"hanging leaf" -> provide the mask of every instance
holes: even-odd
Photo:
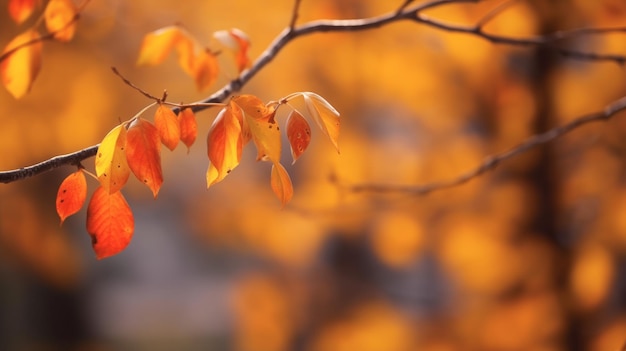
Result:
[[[22,23],[30,17],[33,12],[35,7],[39,2],[39,0],[9,0],[8,8],[9,14],[14,21],[18,24]]]
[[[132,239],[134,228],[134,219],[130,208],[121,192],[117,192],[110,194],[102,187],[98,187],[92,196],[88,206],[87,215],[87,230],[92,239],[92,246],[98,259],[102,259],[117,254],[126,248]]]
[[[190,148],[196,140],[197,134],[197,123],[195,115],[191,108],[184,108],[178,113],[177,117],[180,127],[180,138],[182,142],[186,145],[188,149],[188,154]]]
[[[77,9],[72,0],[50,0],[47,5],[44,14],[46,26],[49,33],[54,33],[54,38],[59,41],[66,42],[70,41],[74,36],[76,29],[76,17],[78,14]]]
[[[289,175],[283,166],[279,163],[275,163],[272,165],[271,176],[271,187],[276,196],[278,197],[284,207],[291,199],[293,195],[293,188],[291,180]]]
[[[119,191],[126,183],[130,174],[130,169],[127,160],[125,148],[126,144],[127,132],[123,124],[120,124],[110,131],[99,145],[95,160],[95,168],[97,176],[101,186],[110,194]]]
[[[155,125],[159,133],[162,143],[172,151],[176,148],[180,139],[180,126],[177,117],[171,109],[163,105],[159,105],[156,111],[154,119]]]
[[[248,56],[248,51],[250,44],[249,38],[244,32],[234,27],[232,30],[226,30],[216,31],[213,35],[218,41],[234,53],[236,65],[239,73],[240,73],[245,69],[250,67],[251,62]]]
[[[2,78],[2,83],[15,99],[20,98],[30,91],[32,84],[37,76],[41,66],[41,62],[42,44],[38,33],[34,30],[29,30],[12,39],[5,48],[3,54],[17,48],[19,48],[13,52],[0,63],[0,74]]]
[[[270,160],[275,163],[280,162],[281,145],[280,130],[275,118],[275,108],[269,108],[259,99],[255,96],[251,95],[242,95],[234,97],[231,101],[241,109],[243,116],[244,125],[249,131],[257,149],[257,160]]]
[[[218,77],[218,70],[219,70],[217,58],[215,55],[208,51],[202,50],[194,57],[193,72],[191,75],[194,78],[196,85],[198,91],[203,91],[215,83]]]
[[[240,162],[243,145],[243,141],[241,129],[241,122],[236,113],[241,114],[237,106],[234,114],[233,107],[229,105],[226,108],[222,109],[214,121],[209,131],[207,139],[207,149],[210,165],[207,174],[207,188],[224,179]]]
[[[86,199],[87,193],[87,185],[85,176],[82,170],[78,170],[65,178],[59,187],[56,199],[56,209],[62,225],[67,217],[76,213],[81,209]]]
[[[181,35],[181,29],[177,26],[168,26],[149,33],[145,35],[140,48],[139,55],[136,64],[139,65],[150,65],[152,66],[157,65],[163,62],[180,39]]]
[[[289,115],[287,119],[287,136],[290,143],[292,158],[293,156],[293,164],[307,148],[311,139],[311,130],[309,124],[299,112],[294,109]]]
[[[307,113],[305,114],[301,110],[300,113],[306,115],[314,120],[318,126],[328,137],[339,153],[338,140],[340,129],[340,115],[338,111],[323,98],[317,94],[310,92],[297,93],[303,97]]]
[[[161,142],[157,128],[145,119],[139,118],[133,122],[127,132],[126,153],[128,164],[131,170],[136,177],[150,188],[155,199],[163,182],[160,153]]]

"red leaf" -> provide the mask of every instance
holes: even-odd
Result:
[[[134,228],[134,219],[130,208],[120,191],[109,195],[104,188],[98,187],[92,196],[87,211],[87,230],[92,239],[92,245],[98,259],[102,259],[116,254],[125,249],[132,239]]]
[[[9,0],[8,9],[10,15],[13,20],[18,24],[20,24],[29,18],[33,12],[36,4],[40,1],[37,0]]]
[[[250,66],[251,62],[248,56],[248,51],[250,44],[249,38],[244,32],[236,28],[229,30],[223,30],[215,32],[213,35],[216,39],[234,53],[236,65],[239,73]]]
[[[3,54],[19,47],[18,49],[8,56],[5,60],[0,63],[0,73],[2,77],[2,81],[7,90],[17,99],[23,96],[30,91],[32,85],[39,72],[41,65],[42,42],[38,40],[40,35],[34,30],[29,30],[14,38],[5,48]]]
[[[278,197],[284,207],[291,199],[293,195],[293,188],[291,180],[287,172],[284,168],[280,163],[275,163],[272,165],[271,176],[271,187],[276,196]]]
[[[311,139],[311,130],[309,124],[299,112],[293,110],[287,118],[287,136],[290,143],[293,162],[294,163],[307,148]]]
[[[64,42],[70,41],[74,36],[76,28],[76,23],[77,9],[72,0],[50,0],[47,5],[44,14],[46,25],[48,32],[53,33],[56,40]]]
[[[151,190],[155,198],[163,182],[160,153],[160,148],[161,144],[158,131],[154,125],[142,118],[138,118],[131,126],[128,130],[127,137],[126,156],[131,170],[139,180],[147,185]]]
[[[87,191],[87,185],[85,176],[82,170],[78,170],[65,178],[58,189],[56,200],[56,209],[62,224],[67,217],[76,213],[81,209],[86,199]]]
[[[233,111],[232,105],[221,110],[210,128],[207,139],[207,151],[210,162],[210,166],[207,172],[207,187],[208,187],[224,179],[240,162],[243,145],[241,122],[236,113],[240,110]]]
[[[191,108],[184,108],[179,112],[177,117],[180,127],[180,138],[182,142],[186,145],[188,149],[188,154],[190,148],[196,140],[197,134],[197,122],[194,113]]]
[[[127,131],[122,123],[111,130],[100,143],[95,160],[95,166],[96,174],[100,183],[108,193],[113,193],[119,191],[126,183],[130,174],[130,169],[127,160],[125,148],[126,145]]]
[[[166,147],[173,151],[180,140],[180,126],[176,116],[172,110],[163,105],[159,105],[156,111],[154,119],[155,125],[159,133],[161,140]]]

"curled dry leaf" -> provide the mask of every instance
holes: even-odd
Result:
[[[295,110],[292,110],[287,119],[287,136],[290,143],[292,157],[293,159],[293,164],[302,155],[309,145],[311,138],[311,130],[309,124],[299,112]]]
[[[283,166],[279,163],[273,163],[271,171],[271,187],[273,191],[280,201],[283,206],[287,204],[291,199],[293,195],[293,188],[291,180],[289,175]]]
[[[7,58],[0,63],[0,72],[3,84],[12,96],[17,99],[20,98],[30,91],[32,85],[39,72],[41,65],[42,44],[38,33],[34,30],[29,30],[12,39],[5,48],[3,54],[16,49]]]
[[[163,182],[160,152],[161,143],[158,131],[154,125],[142,118],[138,118],[135,122],[133,122],[127,132],[126,153],[129,167],[138,180],[147,185],[151,190],[155,199]]]
[[[130,169],[127,160],[125,147],[126,143],[127,131],[122,123],[111,130],[105,137],[100,144],[95,159],[95,168],[97,176],[101,186],[110,194],[119,191],[126,183],[130,174]]]
[[[178,114],[177,119],[179,123],[180,127],[180,139],[188,148],[187,153],[195,141],[197,137],[197,123],[195,115],[191,108],[183,108]]]
[[[323,132],[327,135],[338,152],[339,153],[338,140],[340,129],[340,115],[338,111],[323,98],[319,95],[311,92],[302,93],[308,114],[316,123]]]
[[[109,195],[103,187],[98,187],[92,196],[88,206],[87,215],[87,230],[92,239],[92,245],[98,259],[102,259],[116,254],[125,249],[130,242],[132,238],[134,230],[134,220],[132,212],[121,192],[116,192]]]
[[[78,212],[82,207],[86,199],[87,193],[87,185],[85,176],[82,170],[78,170],[65,178],[59,187],[56,199],[56,209],[62,224],[66,218]]]
[[[66,42],[70,41],[74,36],[76,29],[76,17],[78,14],[77,9],[72,0],[50,0],[47,5],[44,14],[47,31],[54,34],[54,38],[59,41]]]
[[[30,17],[39,1],[40,0],[9,0],[8,9],[9,14],[12,19],[18,24],[20,24],[27,20]]]
[[[207,139],[207,150],[210,163],[209,168],[206,175],[208,187],[224,179],[240,162],[243,145],[241,113],[237,106],[233,112],[233,106],[229,105],[220,111],[213,123],[209,131]]]
[[[248,56],[248,50],[250,46],[250,42],[246,33],[237,28],[233,28],[229,30],[216,31],[213,35],[213,37],[235,54],[235,62],[239,73],[245,69],[250,67],[251,62]]]
[[[155,125],[159,133],[160,138],[163,144],[169,149],[173,151],[180,141],[180,127],[178,119],[172,110],[163,105],[159,105],[156,111],[154,118]]]

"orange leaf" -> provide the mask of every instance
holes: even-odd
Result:
[[[62,224],[67,217],[78,212],[85,202],[87,193],[87,185],[85,176],[82,170],[78,170],[65,178],[58,189],[56,200],[56,209]]]
[[[195,80],[196,86],[199,91],[204,90],[214,84],[217,79],[219,70],[217,58],[214,54],[206,51],[201,51],[194,57],[193,71],[191,75]]]
[[[340,129],[340,115],[338,111],[323,98],[319,95],[311,92],[300,93],[304,99],[305,104],[308,114],[316,123],[323,132],[327,135],[339,153],[338,140]]]
[[[138,59],[136,63],[138,65],[157,65],[163,62],[174,46],[179,40],[181,36],[181,29],[177,26],[168,26],[149,33],[145,35],[141,45]]]
[[[132,239],[134,228],[134,219],[130,208],[121,192],[117,192],[110,194],[102,187],[98,187],[92,196],[87,211],[87,230],[92,239],[92,245],[98,259],[102,259],[117,254],[126,248]]]
[[[233,111],[232,106],[228,106],[220,111],[209,131],[207,139],[207,148],[210,165],[207,174],[207,187],[208,187],[224,179],[240,162],[243,145],[241,126],[241,121]],[[237,108],[236,112],[240,112]]]
[[[242,110],[244,125],[249,132],[254,142],[257,149],[257,160],[270,160],[275,163],[280,162],[281,145],[280,130],[275,118],[275,109],[269,108],[259,99],[255,96],[251,95],[243,95],[234,97],[231,101],[231,104],[235,104]]]
[[[3,53],[6,53],[14,49],[20,47],[5,59],[0,64],[0,73],[2,77],[2,81],[7,90],[17,99],[23,96],[30,91],[32,85],[41,67],[41,60],[42,44],[39,40],[40,36],[35,30],[29,30],[14,38],[5,48]]]
[[[176,116],[172,110],[163,105],[159,105],[156,111],[154,119],[155,125],[159,133],[161,140],[166,147],[173,151],[180,140],[180,126]]]
[[[284,207],[291,199],[293,195],[293,188],[291,180],[288,173],[283,166],[279,163],[275,163],[272,165],[271,176],[271,187],[276,196],[278,197]]]
[[[290,143],[293,162],[294,163],[307,148],[311,139],[311,130],[309,124],[299,112],[293,110],[287,118],[287,136]]]
[[[126,183],[130,174],[130,169],[127,160],[125,148],[126,144],[127,132],[124,125],[120,124],[111,130],[105,137],[99,146],[95,160],[95,166],[96,174],[101,185],[109,194],[119,191]]]
[[[248,56],[248,51],[250,44],[248,36],[242,31],[236,28],[229,30],[223,30],[215,32],[213,35],[217,40],[235,54],[235,61],[237,66],[238,72],[242,72],[246,68],[250,67],[251,62]]]
[[[45,21],[48,32],[54,33],[54,39],[64,42],[70,41],[74,36],[76,29],[77,9],[72,0],[50,0],[47,5],[44,14]]]
[[[10,0],[8,6],[8,10],[11,17],[17,24],[20,24],[29,18],[32,13],[33,13],[35,6],[39,1],[37,0]]]
[[[158,131],[154,125],[142,118],[138,118],[131,126],[128,130],[127,134],[126,153],[127,159],[131,170],[136,177],[150,188],[155,198],[156,198],[163,181],[160,153],[160,148],[161,144]]]
[[[182,142],[186,145],[188,149],[188,154],[190,148],[196,140],[197,134],[197,123],[194,112],[191,108],[184,108],[179,112],[177,117],[180,127],[180,138]]]

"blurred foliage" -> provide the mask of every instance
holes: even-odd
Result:
[[[63,344],[79,350],[154,349],[313,350],[618,350],[626,341],[626,254],[625,117],[584,127],[544,147],[507,161],[494,170],[459,187],[423,196],[346,191],[340,184],[382,183],[411,185],[450,179],[475,166],[485,156],[511,147],[529,136],[596,110],[625,94],[624,68],[616,64],[573,61],[545,49],[494,45],[474,36],[454,34],[405,21],[363,32],[314,34],[293,41],[243,89],[267,101],[298,91],[317,91],[342,113],[341,154],[315,129],[309,151],[288,169],[294,180],[295,196],[283,210],[267,186],[269,167],[255,161],[252,147],[244,149],[245,161],[223,182],[203,192],[207,159],[203,142],[216,111],[199,113],[199,139],[187,157],[184,147],[163,157],[165,182],[157,200],[135,180],[125,192],[130,205],[138,211],[135,236],[127,251],[105,262],[95,262],[84,224],[84,210],[59,227],[54,200],[59,182],[75,169],[68,167],[21,182],[0,186],[0,310],[8,311],[0,320],[0,349],[53,349]],[[0,92],[0,170],[13,169],[98,143],[109,129],[150,103],[109,72],[113,65],[137,85],[158,96],[166,88],[171,101],[193,102],[204,97],[171,57],[158,67],[134,67],[143,35],[158,28],[179,22],[202,43],[209,44],[212,31],[236,27],[251,35],[250,57],[256,58],[289,21],[294,1],[159,1],[92,1],[81,16],[73,42],[44,44],[42,69],[29,95],[16,102],[6,91]],[[624,26],[626,6],[622,0],[565,0],[553,2],[525,0],[515,2],[485,26],[487,31],[520,38],[569,28]],[[400,2],[365,0],[302,0],[300,22],[324,18],[360,18],[393,11]],[[485,1],[478,4],[458,4],[427,11],[428,16],[461,24],[473,24],[502,1]],[[562,44],[585,51],[626,54],[624,35],[579,36]],[[0,3],[0,43],[6,43],[20,32]],[[237,68],[225,57],[217,86],[236,76]],[[62,314],[70,332],[53,321]],[[288,148],[283,148],[283,160],[290,159]],[[97,186],[90,178],[90,193]],[[92,171],[92,159],[84,164]]]

